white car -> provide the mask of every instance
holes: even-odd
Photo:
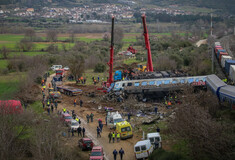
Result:
[[[79,126],[79,123],[75,120],[73,118],[69,124],[69,127],[75,131],[77,131],[77,130]]]
[[[69,70],[69,67],[67,66],[63,68],[66,72],[67,71]]]
[[[62,69],[62,65],[54,65],[50,68],[54,71],[58,69]]]

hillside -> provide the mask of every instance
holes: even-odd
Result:
[[[162,6],[176,5],[183,6],[193,6],[201,8],[209,8],[222,10],[222,12],[226,13],[235,14],[235,10],[234,9],[235,5],[235,1],[233,0],[222,0],[224,1],[218,0],[152,0],[148,3]]]

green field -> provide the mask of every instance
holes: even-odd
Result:
[[[13,73],[11,74],[10,74],[6,76],[0,76],[0,99],[3,100],[12,99],[13,96],[14,98],[14,94],[18,91],[19,79],[21,75],[18,75],[14,73]]]
[[[0,60],[0,69],[2,69],[6,68],[8,63],[7,60]]]

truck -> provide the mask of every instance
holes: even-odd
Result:
[[[149,142],[153,145],[154,149],[158,149],[155,147],[155,143],[157,140],[158,144],[158,148],[161,148],[162,146],[162,142],[161,138],[160,133],[156,132],[152,133],[148,133],[147,135],[147,139],[151,141]]]
[[[111,128],[115,128],[116,127],[116,123],[124,121],[124,120],[121,115],[120,113],[116,112],[108,112],[107,115],[107,125],[111,130]]]
[[[54,88],[49,88],[48,93],[49,91],[49,96],[50,98],[54,98],[54,99],[58,101],[56,102],[61,102],[62,98],[62,96],[60,92],[58,91],[54,91]]]
[[[69,96],[73,96],[78,95],[82,93],[82,90],[74,87],[69,86],[65,86],[61,85],[63,86],[57,86],[57,90],[64,94]]]
[[[121,122],[117,123],[116,124],[116,132],[119,133],[120,133],[120,138],[123,139],[132,138],[133,136],[132,127],[130,123],[126,121]]]
[[[118,70],[116,71],[115,72],[114,77],[114,81],[121,81],[122,79],[122,71]]]
[[[65,70],[63,69],[57,69],[56,72],[56,76],[60,76],[65,77]]]

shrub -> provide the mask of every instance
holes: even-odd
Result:
[[[149,160],[187,160],[186,158],[179,154],[172,152],[168,152],[162,149],[157,149],[159,150],[156,150],[150,155]]]
[[[106,70],[106,66],[104,64],[100,63],[98,63],[95,67],[94,72],[99,73],[101,73],[105,71]]]

